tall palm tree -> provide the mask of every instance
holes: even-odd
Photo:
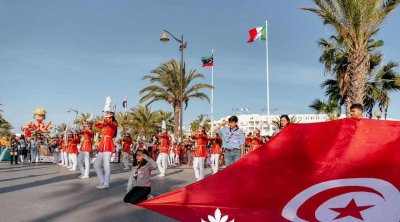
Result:
[[[400,0],[314,0],[316,8],[306,7],[302,9],[313,12],[321,18],[325,24],[333,27],[337,34],[342,40],[349,53],[348,57],[346,70],[349,76],[349,85],[347,94],[350,103],[358,103],[363,104],[366,84],[370,67],[370,54],[368,50],[368,44],[373,35],[377,33],[382,23],[389,14],[400,4]]]
[[[152,84],[140,90],[140,95],[144,94],[139,103],[147,102],[148,105],[156,101],[164,101],[172,105],[173,109],[175,125],[173,134],[178,135],[179,119],[179,113],[181,109],[181,98],[185,105],[185,109],[187,108],[189,100],[196,98],[209,102],[209,98],[206,94],[202,92],[205,89],[213,89],[211,85],[203,83],[198,83],[194,84],[193,82],[198,79],[205,79],[203,74],[196,73],[196,70],[190,70],[181,82],[181,74],[183,70],[182,65],[174,60],[162,64],[151,72],[150,74],[143,76],[142,80],[147,80]]]
[[[6,121],[0,123],[0,137],[8,137],[12,135],[12,134],[11,130],[13,129],[12,125]]]

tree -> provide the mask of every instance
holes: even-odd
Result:
[[[56,127],[56,132],[59,133],[64,133],[67,128],[67,124],[63,123],[62,123]]]
[[[202,114],[198,115],[197,119],[193,121],[190,125],[191,132],[192,131],[197,131],[200,124],[204,116],[206,116],[205,114]],[[211,122],[208,118],[204,126],[208,132],[211,128]]]
[[[160,116],[158,112],[153,112],[150,107],[146,106],[140,106],[139,104],[139,106],[132,108],[132,112],[130,113],[130,117],[129,117],[133,127],[133,134],[135,135],[139,134],[147,136],[155,134],[155,133],[160,130],[157,129],[161,129],[161,125]]]
[[[73,123],[78,125],[79,126],[83,126],[86,121],[91,117],[91,114],[89,113],[81,113],[74,121]]]
[[[8,122],[6,120],[3,116],[3,110],[0,109],[0,137],[8,137],[12,135],[12,134],[11,130],[13,129],[12,125]],[[0,104],[1,107],[3,105],[1,104]]]
[[[178,136],[179,120],[179,114],[181,107],[181,98],[185,105],[185,109],[187,108],[189,100],[194,98],[204,100],[209,102],[208,96],[202,92],[205,89],[213,89],[211,85],[203,83],[198,83],[194,84],[193,82],[198,79],[204,79],[204,75],[196,72],[196,70],[190,70],[181,82],[181,74],[183,70],[182,65],[174,60],[162,64],[151,72],[150,74],[143,76],[142,80],[147,80],[152,84],[140,90],[140,95],[144,94],[139,103],[147,102],[146,106],[156,101],[164,101],[172,105],[174,116],[174,134]],[[180,83],[183,82],[183,85]]]
[[[368,50],[368,44],[373,36],[377,33],[382,23],[385,19],[399,4],[400,0],[340,0],[314,0],[316,8],[309,7],[303,8],[316,14],[322,19],[325,25],[332,26],[343,43],[348,53],[346,72],[349,76],[349,85],[347,95],[349,98],[349,103],[358,103],[363,104],[366,90],[365,89],[370,67],[370,54]]]
[[[350,112],[350,106],[347,94],[348,89],[347,64],[349,54],[346,50],[345,46],[339,37],[331,36],[329,40],[321,39],[318,44],[324,49],[320,58],[320,62],[324,64],[325,70],[333,75],[337,79],[327,79],[321,84],[321,88],[325,89],[325,94],[328,98],[328,102],[324,102],[319,99],[314,100],[312,104],[309,107],[317,113],[323,113],[328,114],[329,119],[335,119],[335,116],[340,115],[339,111],[341,106],[346,105],[346,115],[349,116]],[[368,44],[368,50],[370,54],[370,67],[366,84],[366,94],[364,98],[364,112],[372,119],[372,110],[376,103],[380,103],[379,107],[382,112],[385,108],[382,106],[388,106],[385,101],[390,101],[389,94],[390,92],[398,90],[397,74],[393,69],[397,67],[397,63],[390,62],[382,67],[381,69],[378,69],[382,63],[383,53],[376,50],[384,44],[382,40],[375,41],[371,39]]]

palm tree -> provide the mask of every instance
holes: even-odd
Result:
[[[323,113],[328,115],[328,120],[335,120],[339,118],[341,114],[341,108],[338,104],[338,103],[331,100],[330,100],[327,102],[322,101],[319,99],[315,99],[309,107],[316,113],[319,114]]]
[[[59,133],[64,133],[67,128],[67,124],[63,123],[62,123],[56,127],[56,132]]]
[[[205,114],[202,114],[198,115],[197,119],[193,121],[190,125],[191,132],[192,131],[197,131],[198,128],[200,124],[203,119],[204,116],[206,116]],[[208,118],[204,126],[208,132],[209,129],[210,131],[211,126],[211,122]]]
[[[79,125],[79,126],[83,126],[86,121],[91,117],[91,114],[89,113],[81,113],[80,116],[79,116],[75,119],[73,123]]]
[[[12,135],[12,134],[11,130],[13,129],[12,125],[6,121],[0,123],[0,137],[8,137]]]
[[[390,62],[384,66],[373,75],[369,79],[366,86],[366,97],[364,101],[365,106],[365,110],[370,119],[372,116],[372,112],[375,105],[377,103],[379,110],[384,113],[384,118],[387,119],[387,114],[388,108],[390,104],[390,98],[389,93],[400,90],[400,77],[399,73],[394,71],[395,68],[399,67],[399,63]]]
[[[130,118],[130,113],[128,112],[118,112],[120,113],[116,113],[115,117],[118,123],[118,126],[121,127],[122,131],[129,131],[132,125],[129,116]]]
[[[196,70],[190,70],[181,82],[182,65],[174,60],[170,61],[162,64],[151,72],[150,74],[143,76],[142,80],[149,80],[152,85],[142,88],[139,93],[145,95],[140,99],[140,103],[147,102],[148,105],[156,101],[165,101],[172,105],[173,109],[175,125],[174,128],[174,134],[178,136],[179,118],[179,113],[181,109],[181,98],[185,105],[185,109],[187,108],[189,100],[193,98],[197,98],[209,102],[209,97],[201,90],[208,89],[213,89],[211,85],[203,83],[192,84],[197,79],[205,79],[203,74],[196,73]],[[183,85],[180,83],[183,82]]]
[[[174,117],[172,112],[165,111],[161,110],[157,111],[157,112],[159,116],[159,120],[160,122],[165,121],[166,123],[166,127],[168,131],[173,131],[174,127]]]
[[[400,0],[340,0],[314,0],[316,8],[309,7],[303,8],[316,14],[322,19],[325,25],[329,25],[333,27],[337,34],[342,40],[348,54],[346,71],[349,76],[349,85],[347,95],[349,98],[349,103],[358,103],[363,104],[366,90],[365,89],[370,67],[370,54],[368,48],[368,44],[373,35],[377,33],[383,21],[399,4]]]
[[[133,125],[133,129],[132,129],[134,134],[146,135],[146,136],[150,135],[155,134],[156,131],[161,128],[161,124],[160,117],[158,112],[153,112],[150,107],[146,106],[140,106],[139,104],[139,106],[132,108],[132,112],[130,114],[130,121],[131,121]]]

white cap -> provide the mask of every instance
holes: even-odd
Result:
[[[166,121],[164,119],[162,122],[162,128],[161,126],[162,130],[164,130],[166,129]]]

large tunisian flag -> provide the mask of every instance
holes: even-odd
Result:
[[[362,119],[344,119],[330,122],[307,124],[291,124],[261,148],[249,154],[229,167],[201,181],[144,202],[138,205],[181,221],[269,221],[273,222],[286,221],[305,221],[342,222],[347,221],[400,222],[400,122]]]

